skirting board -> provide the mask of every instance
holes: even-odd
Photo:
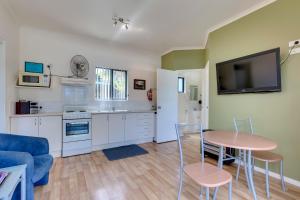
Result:
[[[285,182],[295,186],[300,187],[300,181],[298,181],[294,179],[284,176],[284,178]],[[276,179],[280,179],[280,174],[270,171],[269,172],[269,176],[274,178]],[[265,169],[255,166],[254,169],[254,170],[263,174],[265,174]],[[233,162],[237,165],[238,164],[237,161]],[[241,163],[241,166],[243,166],[243,163]]]

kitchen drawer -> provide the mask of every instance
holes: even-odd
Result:
[[[141,114],[137,114],[137,118],[138,120],[149,119],[153,119],[154,118],[154,114],[152,113],[143,113]]]
[[[149,126],[153,126],[154,125],[154,121],[152,120],[139,120],[138,119],[137,124],[138,127]]]

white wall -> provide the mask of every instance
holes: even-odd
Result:
[[[16,81],[16,76],[19,60],[19,27],[15,20],[14,16],[11,13],[9,7],[2,1],[0,1],[0,43],[5,46],[4,51],[4,61],[3,58],[0,61],[0,132],[4,131],[9,129],[8,113],[10,113],[10,107],[8,102],[15,101],[16,97],[16,87],[15,89]]]
[[[150,88],[156,88],[156,68],[160,66],[160,56],[147,52],[114,45],[108,42],[95,40],[80,36],[65,33],[61,33],[47,30],[24,26],[20,30],[20,70],[24,70],[24,61],[29,61],[40,62],[53,65],[53,74],[62,75],[72,75],[70,71],[70,61],[73,56],[79,54],[84,55],[89,62],[90,66],[89,78],[94,83],[95,79],[95,66],[101,66],[128,70],[129,81],[128,85],[129,89],[129,102],[118,102],[108,103],[117,106],[129,106],[128,104],[150,108],[151,106],[146,97],[146,91]],[[54,107],[64,101],[63,88],[59,83],[59,78],[54,78],[52,89],[42,89],[22,88],[18,89],[18,98],[38,101],[44,104],[45,109],[52,111]],[[137,90],[133,90],[133,79],[146,79],[147,90],[143,91]],[[94,88],[94,84],[89,89],[89,103],[95,105],[103,105],[107,106],[107,102],[95,102],[93,96]]]
[[[5,130],[6,126],[6,115],[5,117],[6,111],[6,81],[5,74],[6,76],[5,61],[5,43],[0,41],[0,132],[2,132]]]

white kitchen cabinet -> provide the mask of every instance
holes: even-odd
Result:
[[[115,143],[124,142],[125,138],[125,134],[124,136],[125,130],[125,119],[124,114],[109,114],[109,143]]]
[[[130,113],[125,115],[125,141],[131,141],[138,140],[139,138],[139,132],[137,130],[137,114],[135,113]]]
[[[44,117],[39,117],[39,137],[43,137],[48,139],[49,145],[49,151],[53,154],[60,154],[62,147],[62,117],[60,116],[42,116]]]
[[[95,146],[104,145],[109,143],[109,139],[108,120],[108,114],[96,114],[92,116],[92,142],[93,146]]]
[[[44,138],[48,139],[49,145],[49,150],[52,155],[56,157],[61,155],[62,141],[62,116],[41,116],[37,117],[25,116],[22,116],[18,117],[12,117],[10,121],[11,129],[11,133],[14,134],[26,136],[44,137]]]
[[[26,136],[38,136],[38,117],[14,117],[16,118],[11,118],[11,133],[14,134]]]
[[[154,113],[139,113],[137,116],[137,129],[139,133],[139,136],[141,139],[152,138],[154,137],[154,126],[155,128],[154,119]]]

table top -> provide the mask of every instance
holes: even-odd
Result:
[[[26,165],[17,165],[19,166],[15,166],[6,168],[1,168],[0,171],[4,171],[9,173],[9,174],[0,186],[0,199],[6,198],[15,188],[17,183],[19,183],[20,178],[22,175],[22,174],[26,169]]]
[[[231,131],[209,131],[205,133],[204,137],[206,142],[208,142],[216,145],[233,148],[246,150],[263,151],[267,151],[275,149],[278,145],[273,141],[267,138],[260,136],[252,134],[246,133],[238,133]]]

